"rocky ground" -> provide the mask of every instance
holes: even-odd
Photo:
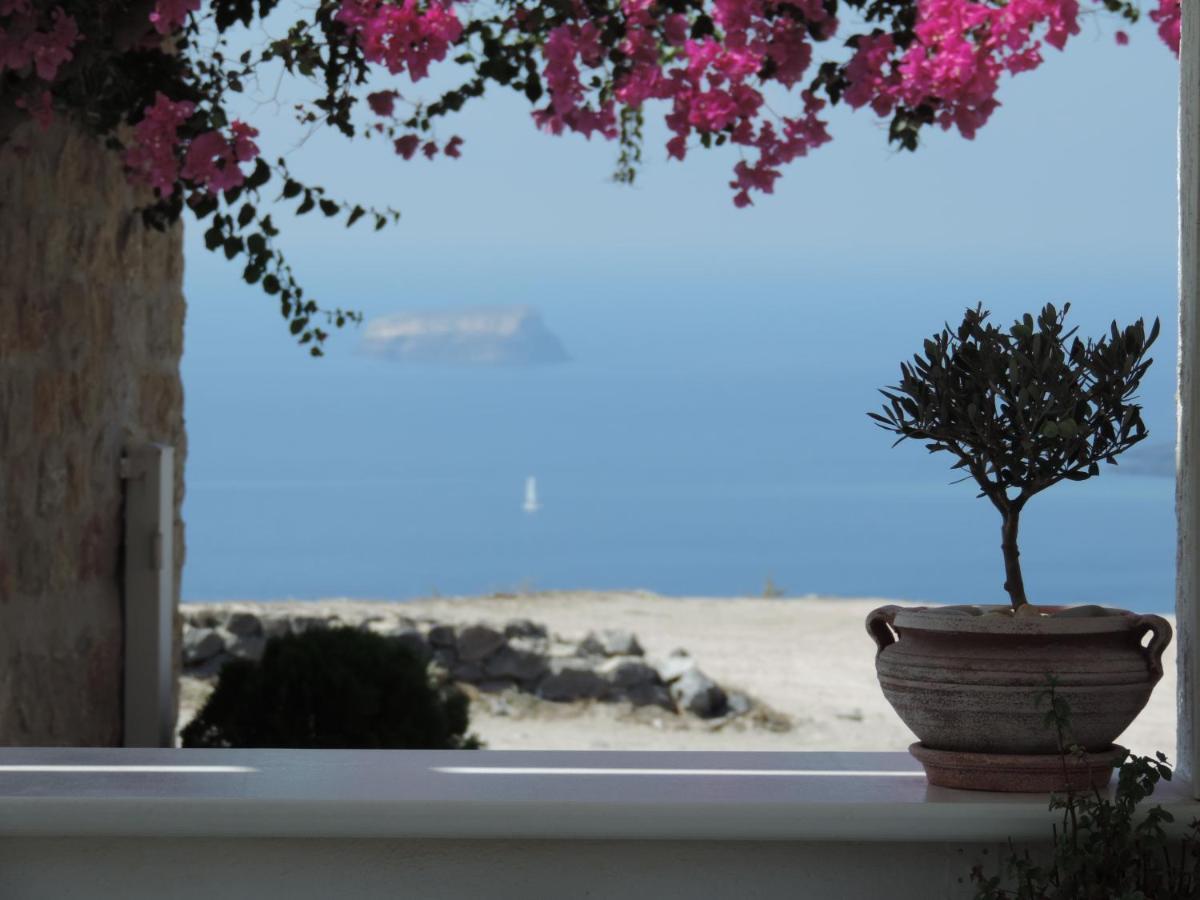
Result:
[[[259,660],[270,637],[336,627],[354,627],[397,640],[430,664],[434,677],[458,684],[472,698],[475,714],[522,720],[544,718],[563,721],[580,715],[593,704],[606,704],[624,721],[645,723],[660,729],[688,717],[706,721],[710,729],[722,728],[732,719],[745,717],[748,723],[783,731],[790,727],[785,717],[773,713],[744,692],[724,687],[705,674],[685,648],[674,648],[665,658],[649,659],[636,634],[628,630],[611,628],[589,631],[580,638],[566,637],[529,618],[456,624],[411,614],[407,607],[362,609],[343,603],[318,613],[308,609],[298,613],[269,605],[188,607],[184,612],[183,651],[186,722],[204,700],[226,662],[235,659]]]
[[[862,625],[868,611],[886,601],[818,598],[670,598],[639,592],[557,592],[536,594],[414,600],[402,603],[340,600],[305,602],[184,604],[185,650],[181,728],[203,701],[222,662],[237,656],[255,657],[271,634],[342,625],[366,628],[404,640],[472,695],[471,730],[494,749],[904,749],[913,738],[881,696],[873,671],[874,646]],[[1138,751],[1174,750],[1174,667],[1124,741]]]

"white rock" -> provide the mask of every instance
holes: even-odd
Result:
[[[586,655],[619,656],[644,656],[644,651],[634,634],[630,631],[618,629],[605,629],[600,631],[590,631],[579,645],[579,653]]]
[[[676,681],[688,672],[697,670],[697,664],[691,657],[672,655],[657,665],[658,672],[662,680],[668,684]]]
[[[214,657],[225,649],[224,641],[220,634],[213,628],[200,628],[185,626],[183,631],[182,646],[183,665],[188,666],[198,665]]]
[[[727,695],[727,711],[729,715],[734,716],[744,715],[750,712],[752,708],[752,702],[745,694],[738,692],[732,692]]]
[[[680,710],[689,712],[702,718],[712,718],[723,714],[727,707],[727,698],[724,691],[713,681],[697,669],[692,669],[685,673],[669,687],[671,695]]]
[[[260,635],[254,635],[240,636],[224,630],[223,635],[226,651],[233,657],[239,659],[245,659],[257,662],[261,659],[265,648],[266,639]]]

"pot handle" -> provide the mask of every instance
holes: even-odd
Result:
[[[1151,639],[1145,650],[1150,671],[1157,679],[1163,676],[1162,655],[1172,639],[1173,632],[1170,624],[1163,618],[1156,615],[1149,614],[1137,616],[1135,626],[1138,644],[1147,633],[1151,634]]]
[[[869,613],[866,620],[866,629],[877,645],[877,656],[886,648],[897,641],[898,637],[893,625],[895,616],[903,608],[893,605],[885,605],[874,610]]]

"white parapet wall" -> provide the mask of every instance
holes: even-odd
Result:
[[[973,896],[967,877],[974,862],[995,868],[1009,840],[1044,844],[1056,820],[1043,796],[962,792],[928,787],[916,763],[905,753],[747,753],[655,752],[20,750],[0,750],[0,896],[7,898],[341,898],[876,898],[930,900]],[[1183,823],[1200,814],[1187,784],[1168,785],[1161,799]]]

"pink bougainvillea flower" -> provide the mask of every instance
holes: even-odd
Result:
[[[609,139],[617,135],[615,105],[611,99],[602,101],[595,107],[587,105],[580,70],[576,64],[577,59],[586,66],[595,67],[603,62],[605,55],[599,42],[600,30],[593,22],[588,21],[580,25],[561,25],[551,30],[543,48],[543,57],[547,61],[543,72],[549,96],[549,103],[545,108],[533,111],[535,122],[542,128],[554,134],[560,134],[565,130],[575,131],[589,137],[596,132]]]
[[[67,14],[59,7],[52,10],[49,29],[38,27],[43,24],[29,6],[18,3],[9,7],[10,21],[0,28],[0,72],[7,70],[20,71],[32,65],[36,77],[49,83],[57,78],[62,65],[73,58],[72,48],[81,38],[74,18]]]
[[[414,82],[427,76],[430,63],[444,60],[449,49],[462,35],[462,27],[449,0],[433,0],[423,10],[415,0],[404,0],[398,3],[386,3],[381,0],[343,0],[336,18],[357,36],[365,59],[369,62],[384,65],[393,75],[405,71]]]
[[[179,128],[194,114],[194,104],[188,101],[173,102],[161,92],[156,94],[155,103],[145,109],[142,120],[135,125],[132,145],[125,151],[124,160],[132,181],[154,188],[162,198],[174,195],[180,174],[179,156],[180,150]]]
[[[259,149],[252,139],[258,136],[258,130],[236,119],[231,125],[232,141],[233,150],[236,161],[240,163],[251,161],[259,156]]]
[[[1180,0],[1159,0],[1158,8],[1153,10],[1149,14],[1150,19],[1158,25],[1158,32],[1160,37],[1175,54],[1179,54],[1181,35],[1181,9]]]
[[[374,92],[367,95],[367,101],[370,108],[376,115],[384,117],[393,117],[395,101],[398,95],[396,91],[392,90],[384,91]]]
[[[416,135],[411,134],[400,137],[394,141],[394,146],[395,152],[406,160],[410,159],[413,157],[420,145],[420,138]]]
[[[150,14],[149,18],[155,29],[159,34],[166,35],[183,26],[189,14],[198,11],[201,5],[201,0],[156,0],[154,8]]]
[[[236,120],[231,126],[232,137],[228,137],[217,130],[210,130],[195,137],[188,146],[180,176],[213,193],[237,187],[244,182],[245,176],[239,165],[256,157],[259,151],[251,139],[259,133],[255,130]]]
[[[524,86],[536,103],[532,113],[536,125],[554,134],[573,133],[610,139],[629,134],[629,114],[656,100],[665,106],[666,156],[683,161],[694,144],[734,146],[740,155],[729,183],[736,206],[749,206],[755,194],[771,194],[784,166],[830,141],[825,102],[814,91],[840,92],[848,105],[889,119],[900,111],[917,111],[913,127],[928,121],[972,139],[1001,105],[996,95],[1004,78],[1037,69],[1051,49],[1061,50],[1080,30],[1081,0],[913,0],[915,19],[903,35],[889,33],[887,17],[872,19],[869,33],[851,35],[849,61],[832,69],[839,80],[830,81],[826,69],[814,74],[814,43],[836,38],[839,25],[828,0],[710,0],[682,5],[654,0],[571,1],[537,12],[538,5],[518,4],[501,21],[499,40],[540,41],[541,65]],[[457,0],[334,0],[335,16],[367,62],[420,81],[465,38]],[[258,155],[254,131],[236,122],[227,133],[209,132],[172,151],[182,166],[175,174],[215,191],[242,183],[240,165]],[[10,22],[0,28],[0,72],[35,65],[39,73],[56,72],[71,44],[42,20],[37,57],[29,46],[30,25],[14,40]],[[461,157],[462,139],[456,136],[441,146],[425,134],[405,134],[392,141],[401,157]],[[155,0],[152,21],[160,35],[179,28],[202,0]],[[1147,0],[1161,39],[1178,51],[1180,0]],[[366,94],[367,107],[380,119],[369,126],[378,134],[392,134],[399,92],[383,89]],[[166,155],[139,149],[130,168],[160,188],[172,173]],[[35,15],[30,0],[0,0],[0,9]],[[1113,37],[1122,46],[1130,39],[1121,29]],[[916,132],[898,131],[907,147]]]
[[[56,78],[60,67],[74,57],[70,49],[81,39],[75,20],[60,8],[56,8],[52,14],[53,25],[49,32],[36,32],[30,36],[27,42],[38,77],[45,81],[52,81]]]

